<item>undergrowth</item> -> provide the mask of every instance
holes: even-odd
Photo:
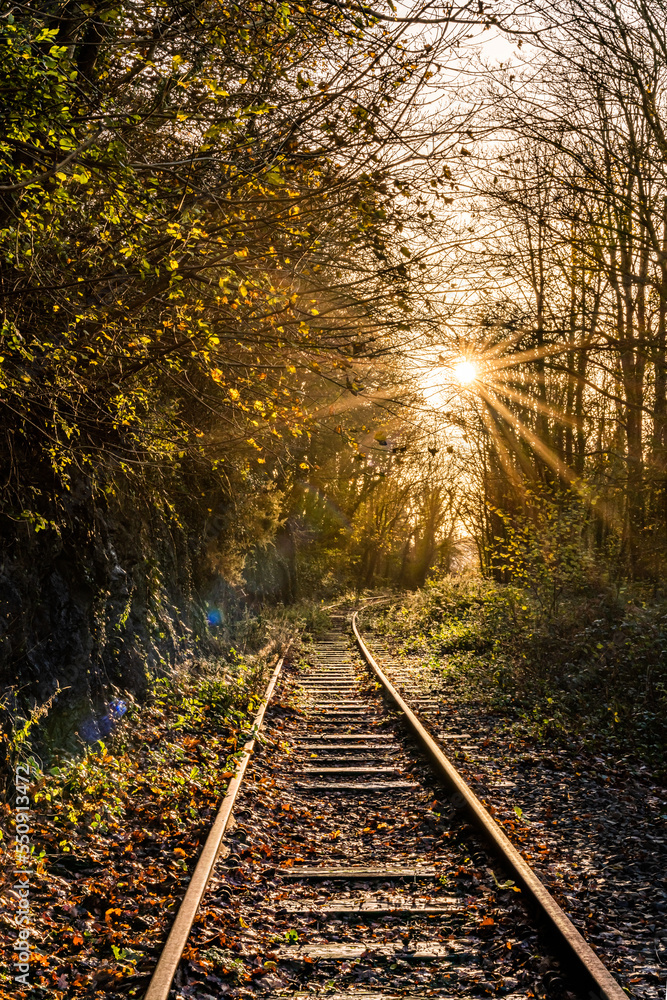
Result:
[[[648,599],[638,590],[611,594],[563,596],[556,610],[547,611],[527,590],[471,577],[447,577],[429,583],[425,588],[375,613],[375,624],[405,656],[418,655],[442,673],[445,686],[456,689],[458,697],[483,699],[497,710],[512,716],[524,734],[539,741],[578,738],[595,748],[602,742],[664,768],[667,737],[667,603]]]
[[[278,643],[285,643],[315,638],[330,627],[330,619],[327,609],[321,602],[311,601],[302,601],[292,605],[263,605],[255,609],[247,609],[244,613],[229,629],[228,638],[234,645],[244,650],[256,650],[264,642],[272,640]]]
[[[19,863],[29,869],[31,958],[30,987],[14,982],[11,962],[0,971],[0,1000],[9,997],[130,997],[142,994],[209,829],[247,738],[271,669],[280,653],[291,643],[290,657],[298,655],[302,644],[330,626],[323,606],[312,602],[288,608],[265,608],[237,619],[233,635],[211,632],[211,647],[219,652],[206,658],[193,656],[182,668],[151,679],[148,694],[140,704],[126,696],[127,712],[105,739],[84,747],[80,740],[74,752],[36,738],[50,706],[41,706],[26,720],[17,720],[10,749],[13,765],[20,761],[31,771],[26,789],[30,802],[30,853],[28,863],[17,851],[13,795],[1,805],[0,859],[7,870]],[[18,897],[8,901],[5,917],[9,950],[16,939]]]
[[[29,761],[31,772],[30,891],[33,943],[30,996],[109,996],[122,981],[124,995],[138,995],[158,951],[218,805],[235,768],[236,757],[247,738],[253,716],[273,661],[234,655],[226,662],[217,661],[201,664],[199,670],[156,679],[145,705],[132,705],[115,732],[80,756],[62,759],[46,769],[34,755]],[[15,863],[11,804],[5,804],[0,854],[7,870]],[[0,984],[16,997],[29,995],[13,982],[10,964],[0,974]],[[9,900],[6,916],[11,921],[17,900]]]
[[[209,628],[207,639],[199,653],[194,648],[176,668],[164,668],[149,679],[148,693],[140,704],[166,706],[167,693],[195,689],[201,693],[220,685],[220,690],[210,704],[218,704],[223,687],[227,700],[247,693],[247,678],[239,679],[238,664],[253,661],[261,649],[291,647],[297,653],[301,643],[310,641],[331,626],[329,616],[321,602],[306,601],[290,606],[264,605],[254,609],[247,608],[226,626]],[[74,716],[66,705],[61,708],[58,702],[60,688],[45,703],[36,705],[27,713],[10,711],[8,697],[3,700],[5,731],[0,762],[0,802],[10,790],[10,776],[18,761],[32,760],[39,770],[48,772],[55,764],[66,770],[73,768],[81,758],[90,758],[91,752],[80,734],[83,716]],[[129,693],[109,684],[107,692],[109,703],[118,698],[129,706],[128,720],[137,718],[143,710]],[[108,702],[87,706],[88,722],[108,713]]]

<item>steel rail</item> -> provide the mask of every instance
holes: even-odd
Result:
[[[456,768],[443,752],[382,670],[362,638],[357,625],[358,612],[354,611],[351,621],[352,627],[360,652],[384,688],[406,719],[410,728],[449,787],[454,790],[453,803],[462,806],[513,875],[516,881],[531,899],[539,913],[556,936],[563,952],[576,963],[577,969],[585,978],[590,989],[589,1000],[627,1000],[627,995],[549,892],[467,784]]]
[[[230,781],[225,795],[212,826],[150,982],[144,1000],[167,1000],[173,980],[200,904],[222,846],[222,842],[243,777],[255,745],[255,741],[282,668],[284,657],[280,657],[266,690],[263,700],[253,721],[250,739],[246,742],[236,767],[235,775]]]

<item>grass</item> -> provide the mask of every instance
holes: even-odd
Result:
[[[664,771],[667,736],[667,602],[648,599],[638,591],[564,594],[556,609],[548,613],[528,590],[471,577],[445,577],[375,613],[375,624],[405,656],[416,655],[442,674],[444,683],[461,698],[481,699],[496,710],[512,716],[524,734],[538,741],[576,738],[595,747],[602,743],[643,760]]]

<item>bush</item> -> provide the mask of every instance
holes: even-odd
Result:
[[[536,738],[575,733],[594,743],[603,737],[621,743],[641,756],[663,760],[667,733],[667,604],[640,600],[641,595],[628,591],[613,599],[606,590],[589,596],[563,591],[556,606],[547,607],[531,590],[475,578],[445,577],[431,582],[425,589],[375,613],[375,626],[390,639],[402,655],[428,655],[430,667],[437,661],[450,683],[464,682],[460,696],[482,691],[497,706],[511,706]]]

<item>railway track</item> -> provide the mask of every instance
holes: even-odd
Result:
[[[332,631],[314,645],[304,670],[273,675],[268,696],[261,748],[249,746],[222,806],[145,999],[254,996],[378,1000],[402,997],[542,997],[554,1000],[618,1000],[626,996],[485,811],[379,668],[353,621],[358,644],[355,648],[347,618],[332,615]]]

